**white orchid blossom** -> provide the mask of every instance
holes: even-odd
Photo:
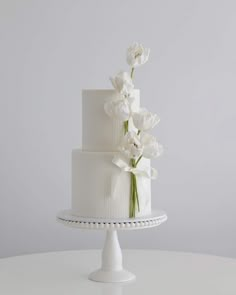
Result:
[[[163,146],[159,144],[154,136],[150,134],[143,132],[142,131],[139,137],[134,131],[130,131],[125,134],[125,135],[122,140],[121,144],[119,148],[122,153],[128,158],[137,160],[140,157],[150,158],[154,158],[158,157],[162,154],[163,150]]]
[[[134,87],[133,82],[131,78],[129,73],[125,72],[119,72],[113,79],[111,76],[110,80],[112,84],[116,91],[120,93],[122,96],[127,97],[132,96],[133,91]]]
[[[127,63],[133,68],[144,64],[148,61],[150,52],[150,49],[148,48],[144,48],[144,46],[143,45],[136,42],[134,44],[130,46],[127,50]]]
[[[139,111],[132,114],[133,121],[134,125],[138,130],[143,131],[147,131],[151,129],[157,125],[160,120],[160,119],[157,115],[150,112],[143,108],[139,110]]]
[[[160,156],[163,152],[163,146],[159,144],[154,136],[150,134],[143,132],[141,132],[140,137],[140,141],[141,145],[143,148],[143,154],[142,152],[143,157],[148,158],[155,158]]]
[[[138,135],[133,131],[130,131],[126,133],[122,139],[121,144],[119,148],[120,150],[127,158],[132,159],[136,159],[140,157],[142,155],[143,151],[143,147],[140,141],[140,139]]]
[[[105,103],[104,105],[104,109],[107,115],[120,121],[124,122],[130,119],[131,115],[133,111],[133,98],[131,97],[127,97],[129,98],[122,98],[114,100],[110,100]]]

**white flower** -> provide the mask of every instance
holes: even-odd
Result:
[[[160,119],[157,115],[150,112],[143,108],[138,111],[140,112],[136,112],[132,114],[133,121],[134,125],[138,130],[143,131],[147,131],[153,128],[160,120]]]
[[[104,109],[108,116],[114,118],[123,122],[129,120],[133,111],[133,105],[134,99],[133,97],[130,97],[126,98],[122,98],[114,100],[107,101],[104,105]]]
[[[135,159],[139,158],[142,154],[143,150],[143,147],[141,143],[138,135],[133,131],[128,131],[123,138],[120,146],[120,150],[124,155],[130,159]]]
[[[148,60],[150,52],[150,49],[148,48],[144,48],[143,45],[136,42],[134,44],[130,46],[127,50],[127,63],[132,67],[136,67],[146,63]]]
[[[116,91],[117,91],[122,95],[126,97],[131,96],[133,91],[134,87],[132,80],[129,73],[125,72],[120,72],[113,78],[111,77],[110,79],[112,84]]]
[[[132,159],[138,159],[141,155],[146,158],[155,158],[161,155],[163,151],[163,147],[158,143],[155,137],[150,134],[141,131],[140,138],[134,131],[130,131],[125,134],[125,135],[122,140],[121,144],[119,148],[120,150],[127,158]]]
[[[150,134],[142,132],[141,131],[140,137],[140,141],[141,145],[143,148],[143,157],[148,158],[154,158],[158,157],[162,154],[163,150],[163,147],[157,141],[155,137]]]

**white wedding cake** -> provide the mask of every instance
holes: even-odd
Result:
[[[146,132],[153,127],[159,122],[159,118],[145,109],[140,108],[140,90],[134,89],[133,80],[133,73],[136,66],[135,63],[143,64],[147,61],[150,51],[142,47],[142,45],[136,43],[127,50],[132,53],[135,58],[135,60],[129,62],[127,57],[128,64],[132,63],[131,70],[131,74],[124,72],[119,73],[112,81],[114,89],[100,90],[82,90],[82,145],[81,149],[76,149],[72,151],[72,210],[73,214],[81,217],[102,218],[129,218],[145,216],[151,214],[151,178],[156,177],[156,171],[150,165],[150,158],[161,154],[162,149],[154,137]],[[137,57],[137,51],[141,53]],[[141,55],[142,58],[138,60]]]

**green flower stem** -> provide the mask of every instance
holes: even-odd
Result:
[[[142,130],[138,130],[137,135],[139,135],[141,131]]]
[[[142,154],[138,159],[136,163],[135,162],[135,166],[136,168],[139,162],[142,158]]]
[[[131,173],[131,180],[130,195],[130,201],[129,216],[132,217],[133,217],[133,173]]]
[[[140,211],[139,199],[138,195],[137,184],[137,179],[135,174],[131,172],[131,181],[130,198],[130,205],[129,214],[130,218],[134,218],[135,217],[136,209],[136,203],[137,205],[138,211]],[[131,159],[131,166],[134,168],[136,168],[137,165],[140,160],[141,160],[142,156],[141,155],[135,163],[135,159]]]
[[[131,70],[131,75],[130,73],[131,79],[133,79],[134,73],[134,67],[132,67]]]
[[[125,135],[128,131],[129,125],[129,121],[127,120],[128,121],[124,121],[124,133]]]
[[[135,176],[132,172],[132,183],[133,189],[132,204],[133,202],[132,209],[133,207],[132,217],[135,217],[136,207],[135,197],[136,191],[135,186],[135,182],[134,178],[135,180]]]
[[[133,179],[134,183],[135,195],[135,201],[137,202],[138,210],[139,211],[140,211],[139,202],[138,194],[137,187],[137,182],[135,174],[134,177],[134,181]]]

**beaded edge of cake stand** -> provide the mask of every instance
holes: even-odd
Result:
[[[108,221],[110,222],[99,221],[101,222],[91,221],[71,220],[63,218],[58,216],[57,219],[60,222],[64,223],[65,225],[79,227],[79,228],[94,229],[132,229],[138,229],[157,226],[166,221],[167,220],[167,216],[165,215],[157,218],[152,218],[145,220],[123,221],[125,222],[119,221]]]

